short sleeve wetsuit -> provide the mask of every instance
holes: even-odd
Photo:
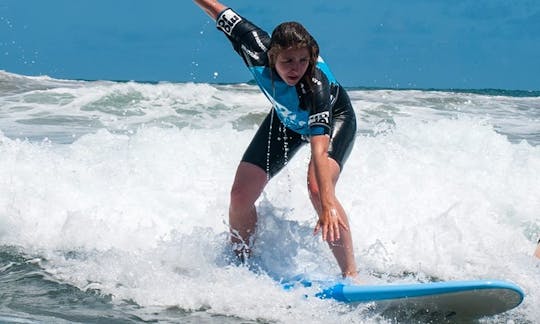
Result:
[[[302,79],[296,86],[289,86],[280,78],[276,71],[269,67],[267,54],[271,40],[269,35],[258,27],[229,8],[218,15],[216,22],[218,28],[224,32],[251,72],[260,88],[273,105],[273,109],[264,120],[243,156],[242,161],[258,165],[271,176],[275,175],[311,136],[330,135],[329,157],[337,161],[341,170],[354,144],[356,129],[356,117],[349,98],[345,90],[336,80],[326,64],[319,56],[311,85],[306,85]]]

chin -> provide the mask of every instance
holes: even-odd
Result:
[[[296,84],[301,80],[295,80],[293,81],[286,81],[286,83],[290,86],[296,86]]]

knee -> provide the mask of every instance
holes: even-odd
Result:
[[[244,186],[238,184],[234,184],[231,189],[230,194],[230,207],[235,210],[240,209],[244,209],[248,208],[254,204],[257,197],[253,200],[253,193],[251,193],[249,189]]]

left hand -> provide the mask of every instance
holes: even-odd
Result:
[[[340,227],[347,231],[349,230],[346,224],[339,213],[338,213],[337,209],[332,207],[327,209],[323,208],[323,210],[315,227],[314,231],[314,235],[316,235],[320,232],[322,232],[323,241],[332,242],[336,241],[340,239]]]

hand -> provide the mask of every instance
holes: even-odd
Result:
[[[315,227],[314,231],[314,235],[316,235],[320,232],[322,232],[323,241],[332,242],[336,241],[340,239],[340,227],[347,231],[349,230],[346,224],[335,208],[328,209],[323,209],[323,210]]]
[[[194,2],[206,12],[211,18],[215,20],[219,14],[220,13],[227,8],[226,7],[226,6],[220,3],[216,0],[194,0]]]

